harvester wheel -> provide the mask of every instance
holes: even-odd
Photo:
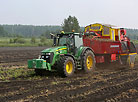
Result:
[[[87,50],[84,54],[82,60],[82,69],[87,73],[92,72],[95,68],[95,58],[93,52],[91,50]]]
[[[129,63],[129,67],[132,68],[134,68],[134,63]]]
[[[119,64],[123,65],[122,66],[132,69],[130,68],[134,68],[135,64],[134,66],[135,59],[135,55],[134,58],[132,55],[131,58],[132,57],[130,61],[130,57],[129,55],[127,58],[122,58],[122,60],[120,56],[119,60]]]
[[[64,77],[69,77],[73,75],[75,70],[75,63],[72,57],[61,57],[58,64],[58,69],[57,69],[60,75],[62,75]]]
[[[130,68],[134,68],[135,65],[134,64],[135,60],[131,61],[130,62],[130,57],[129,55],[128,62],[128,67]]]

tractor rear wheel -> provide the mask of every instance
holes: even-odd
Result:
[[[59,62],[58,65],[58,69],[57,69],[60,75],[62,75],[64,77],[70,77],[74,74],[75,68],[75,63],[72,57],[66,57],[68,56],[64,57],[61,57]]]
[[[82,69],[87,73],[92,72],[95,68],[95,57],[92,51],[90,50],[86,50],[86,51],[83,56],[82,61]]]

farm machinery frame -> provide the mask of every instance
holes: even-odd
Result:
[[[132,68],[134,67],[135,58],[137,53],[137,51],[134,44],[130,40],[126,35],[126,30],[123,28],[118,28],[114,26],[106,24],[102,24],[96,23],[85,27],[85,29],[83,39],[83,45],[92,48],[95,55],[96,63],[110,63],[116,61],[118,61],[118,64],[123,65],[127,65]]]
[[[33,69],[35,69],[36,74],[41,74],[43,70],[47,70],[50,71],[55,70],[63,76],[67,76],[68,77],[73,75],[75,71],[75,70],[80,69],[84,70],[87,73],[92,72],[95,68],[95,64],[102,63],[110,63],[115,62],[115,61],[119,63],[119,65],[127,65],[132,68],[134,67],[135,58],[137,53],[136,49],[134,45],[126,35],[126,33],[125,29],[121,28],[113,27],[115,26],[109,25],[96,23],[85,27],[84,33],[83,34],[71,32],[67,33],[64,33],[63,31],[59,34],[53,35],[52,33],[53,43],[54,47],[49,48],[42,51],[41,54],[40,58],[31,60],[28,61],[28,68]]]

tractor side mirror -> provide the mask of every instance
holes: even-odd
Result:
[[[57,38],[54,34],[50,33],[51,37],[52,40],[53,38],[53,46],[56,46],[56,42]]]
[[[53,39],[55,35],[51,33],[50,32],[51,38],[52,39]]]
[[[54,35],[53,40],[53,46],[56,46],[56,41],[57,39]]]
[[[51,35],[51,39],[53,39],[53,35]]]

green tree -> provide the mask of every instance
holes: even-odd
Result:
[[[45,43],[47,39],[46,37],[42,36],[41,35],[40,40],[41,43]]]
[[[77,19],[74,15],[74,17],[69,16],[67,19],[64,19],[64,23],[62,25],[63,31],[68,32],[72,32],[70,31],[75,30],[75,32],[80,32],[80,27]]]
[[[31,43],[36,43],[36,38],[34,37],[31,38]]]
[[[10,39],[9,43],[14,43],[14,39]]]

